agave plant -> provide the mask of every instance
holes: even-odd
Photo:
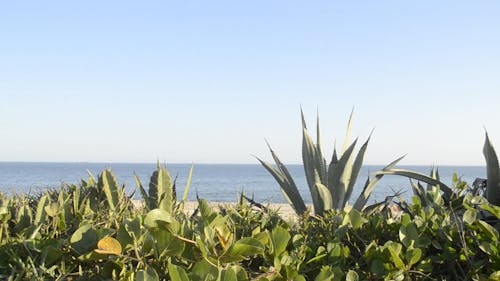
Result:
[[[354,152],[357,141],[357,139],[349,144],[349,140],[352,122],[352,111],[349,119],[344,144],[339,156],[335,148],[331,160],[328,165],[321,148],[319,121],[319,115],[317,119],[317,131],[316,142],[315,144],[308,132],[303,112],[301,109],[302,127],[302,151],[303,165],[308,186],[312,197],[314,212],[319,215],[322,215],[324,211],[332,209],[343,209],[350,199],[363,162],[364,157],[370,138],[366,140],[357,153]],[[276,168],[257,157],[257,159],[275,179],[279,184],[282,191],[286,199],[298,215],[303,214],[306,210],[306,206],[291,175],[286,167],[280,160],[268,143],[268,145],[272,156],[276,164]],[[366,204],[376,184],[383,176],[383,174],[378,174],[372,179],[368,178],[361,194],[356,201],[353,207],[358,210],[362,210]],[[401,157],[385,167],[382,171],[386,171],[391,169],[403,158]]]
[[[487,131],[485,134],[485,142],[483,148],[483,154],[485,158],[487,171],[486,189],[483,195],[492,205],[500,206],[500,168],[497,155],[493,146],[490,140]],[[440,181],[437,169],[432,169],[430,176],[425,175],[411,170],[399,169],[392,168],[390,169],[384,170],[377,172],[377,175],[395,175],[404,176],[428,184],[427,191],[436,188],[442,191],[445,202],[449,202],[453,195],[457,195],[450,187],[444,183]],[[420,184],[411,184],[415,195],[417,195],[421,200],[425,199],[426,193],[424,189]],[[476,181],[482,182],[482,179],[476,179]]]
[[[145,206],[148,210],[161,209],[173,213],[176,201],[175,178],[173,181],[167,169],[158,163],[156,172],[155,170],[150,178],[149,189],[147,193],[137,175],[135,177],[136,184],[145,202]],[[190,170],[186,186],[185,187],[181,203],[186,201],[191,181],[193,170],[193,165]]]

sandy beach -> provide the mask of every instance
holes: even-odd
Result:
[[[294,211],[289,204],[285,204],[273,203],[274,204],[264,205],[266,207],[277,211],[283,218],[287,220],[294,219],[296,216]],[[186,213],[191,214],[195,211],[199,203],[195,201],[189,201],[185,203],[184,210]],[[219,206],[233,206],[237,204],[236,202],[209,202],[209,205],[216,209]],[[133,203],[136,208],[142,207],[142,200],[133,200]]]

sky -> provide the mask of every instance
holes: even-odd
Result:
[[[300,107],[304,111],[311,133],[315,133],[316,114],[319,113],[324,151],[328,154],[342,145],[349,113],[354,109],[352,136],[364,141],[374,129],[365,159],[365,164],[385,164],[407,153],[401,164],[430,165],[484,165],[482,150],[485,128],[496,148],[500,146],[500,1],[209,1],[2,1],[0,7],[0,161],[97,162],[236,163],[257,163],[252,154],[271,161],[265,141],[269,142],[285,163],[301,163]]]

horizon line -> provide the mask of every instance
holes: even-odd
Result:
[[[123,162],[119,161],[106,161],[108,162],[100,161],[8,161],[0,160],[0,163],[20,163],[47,164],[156,164],[159,162],[132,162],[127,161]],[[191,162],[171,162],[159,161],[160,164],[173,165],[194,165],[192,166],[201,165],[261,165],[260,163],[226,162],[197,162],[199,163]],[[452,167],[456,166],[475,167],[485,167],[485,164],[445,164],[441,165],[431,164],[401,164],[400,166],[410,166],[433,167]],[[388,163],[380,164],[366,163],[361,166],[386,166]],[[284,163],[286,165],[303,165],[302,163],[294,162]]]

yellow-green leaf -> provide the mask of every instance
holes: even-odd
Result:
[[[122,251],[122,247],[119,241],[112,237],[107,236],[98,241],[97,245],[97,249],[94,251],[100,254],[121,255]]]

